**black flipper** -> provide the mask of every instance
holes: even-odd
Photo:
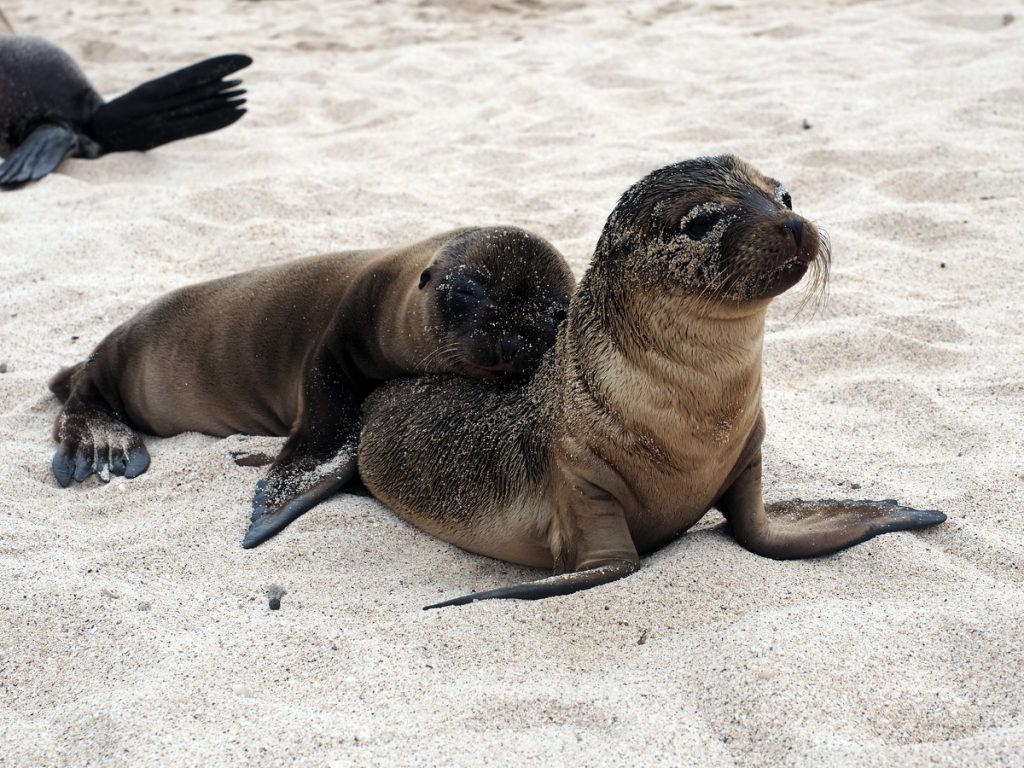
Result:
[[[0,188],[13,188],[29,182],[39,180],[55,170],[69,153],[78,148],[78,138],[70,128],[56,123],[44,123],[34,129],[0,166]]]
[[[101,106],[94,115],[90,134],[99,144],[104,153],[124,151],[144,151],[169,142],[214,131],[227,126],[239,119],[244,113],[244,90],[235,88],[241,80],[224,81],[223,77],[251,65],[252,59],[244,54],[231,54],[205,60],[143,84],[129,92]]]
[[[322,461],[307,457],[294,456],[288,463],[274,465],[265,479],[258,482],[253,500],[252,521],[243,541],[242,548],[252,548],[274,536],[307,511],[337,492],[355,477],[357,468],[357,440],[351,437],[332,456]]]
[[[621,579],[635,572],[639,567],[636,563],[628,561],[617,561],[580,571],[562,574],[537,581],[468,595],[425,606],[424,610],[453,606],[464,605],[481,600],[504,599],[534,600],[570,594]]]

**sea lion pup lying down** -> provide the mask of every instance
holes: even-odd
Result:
[[[401,248],[340,253],[297,260],[182,288],[162,296],[110,333],[86,360],[56,374],[49,387],[65,403],[54,425],[54,476],[62,487],[97,472],[105,481],[112,474],[133,478],[147,469],[150,459],[138,430],[162,437],[194,430],[218,436],[240,433],[289,436],[253,500],[253,522],[242,546],[256,546],[354,477],[360,402],[381,380],[416,373],[455,373],[489,379],[530,370],[554,341],[557,325],[564,320],[575,279],[560,253],[548,242],[523,230],[507,227],[476,227],[453,231]]]
[[[0,155],[7,158],[0,166],[0,188],[14,188],[42,178],[56,169],[67,155],[90,159],[114,152],[145,151],[173,141],[215,131],[232,124],[244,115],[245,91],[239,87],[241,79],[223,79],[253,62],[244,54],[230,54],[208,59],[142,84],[118,98],[105,103],[70,56],[54,44],[36,36],[0,36]]]
[[[377,390],[364,404],[358,471],[369,490],[409,522],[464,549],[519,564],[555,569],[556,577],[458,598],[429,608],[493,598],[533,599],[570,593],[623,577],[637,569],[640,557],[685,532],[713,506],[722,512],[736,541],[755,554],[781,559],[813,557],[841,550],[887,532],[927,527],[944,521],[943,513],[900,506],[894,501],[784,501],[765,506],[762,501],[761,444],[766,429],[761,403],[762,352],[765,312],[772,299],[797,283],[811,267],[822,284],[827,275],[828,253],[814,224],[791,211],[791,198],[781,185],[733,156],[686,161],[651,173],[624,194],[606,223],[589,268],[570,303],[568,320],[529,382],[498,388],[460,377],[430,377],[392,382]]]

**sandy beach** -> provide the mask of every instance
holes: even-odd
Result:
[[[617,2],[228,0],[87,0],[67,5],[8,0],[0,6],[19,32],[46,36],[73,55],[105,97],[215,53],[248,52],[249,114],[227,130],[142,153],[67,162],[51,177],[0,198],[0,710],[2,766],[326,765],[1024,766],[1024,95],[1024,15],[1014,3],[906,2]],[[62,365],[80,361],[105,334],[159,294],[189,283],[330,250],[396,245],[466,224],[515,224],[552,240],[581,275],[617,196],[651,169],[690,157],[733,152],[787,185],[797,210],[827,230],[834,250],[829,302],[817,311],[801,310],[801,290],[784,295],[771,307],[765,344],[765,498],[887,498],[948,513],[947,523],[922,532],[889,534],[831,557],[787,563],[761,559],[738,546],[715,511],[626,580],[568,597],[422,612],[428,602],[546,575],[466,553],[412,528],[371,498],[340,494],[251,552],[240,547],[259,470],[234,466],[229,450],[281,441],[189,434],[147,441],[153,465],[141,478],[59,488],[49,471],[56,403],[45,382]],[[271,586],[286,590],[278,612],[267,608]]]

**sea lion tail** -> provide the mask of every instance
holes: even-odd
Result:
[[[72,366],[62,368],[52,377],[48,383],[48,387],[61,403],[65,402],[69,396],[71,391],[71,381],[74,375],[81,367],[81,362]]]
[[[464,605],[481,600],[502,599],[536,600],[549,597],[567,595],[626,577],[635,572],[639,567],[637,563],[629,561],[618,561],[580,571],[562,574],[533,582],[471,594],[426,606],[424,610],[453,606]]]
[[[177,140],[221,129],[237,121],[245,112],[244,89],[235,87],[241,84],[241,79],[225,80],[226,76],[250,65],[253,59],[243,54],[229,54],[205,60],[150,81],[99,107],[93,117],[90,134],[100,145],[102,152],[143,151]]]

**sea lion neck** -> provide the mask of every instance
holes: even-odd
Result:
[[[589,393],[589,399],[599,404],[609,423],[619,424],[622,430],[609,430],[606,434],[624,433],[643,434],[647,445],[661,447],[650,454],[657,463],[673,463],[671,446],[679,443],[680,430],[695,434],[712,433],[725,423],[730,424],[728,443],[744,442],[754,424],[760,406],[763,333],[767,303],[702,310],[670,291],[642,292],[609,277],[606,271],[593,268],[583,279],[570,311],[571,341],[566,375]],[[625,445],[611,446],[604,450],[635,452],[634,448]],[[697,457],[676,457],[691,462]]]
[[[629,360],[644,359],[654,355],[676,365],[705,367],[712,364],[747,361],[759,365],[763,339],[765,315],[771,299],[741,303],[708,302],[668,288],[650,289],[635,275],[622,274],[595,263],[584,276],[571,310],[575,326],[591,334],[604,335],[621,356]]]

